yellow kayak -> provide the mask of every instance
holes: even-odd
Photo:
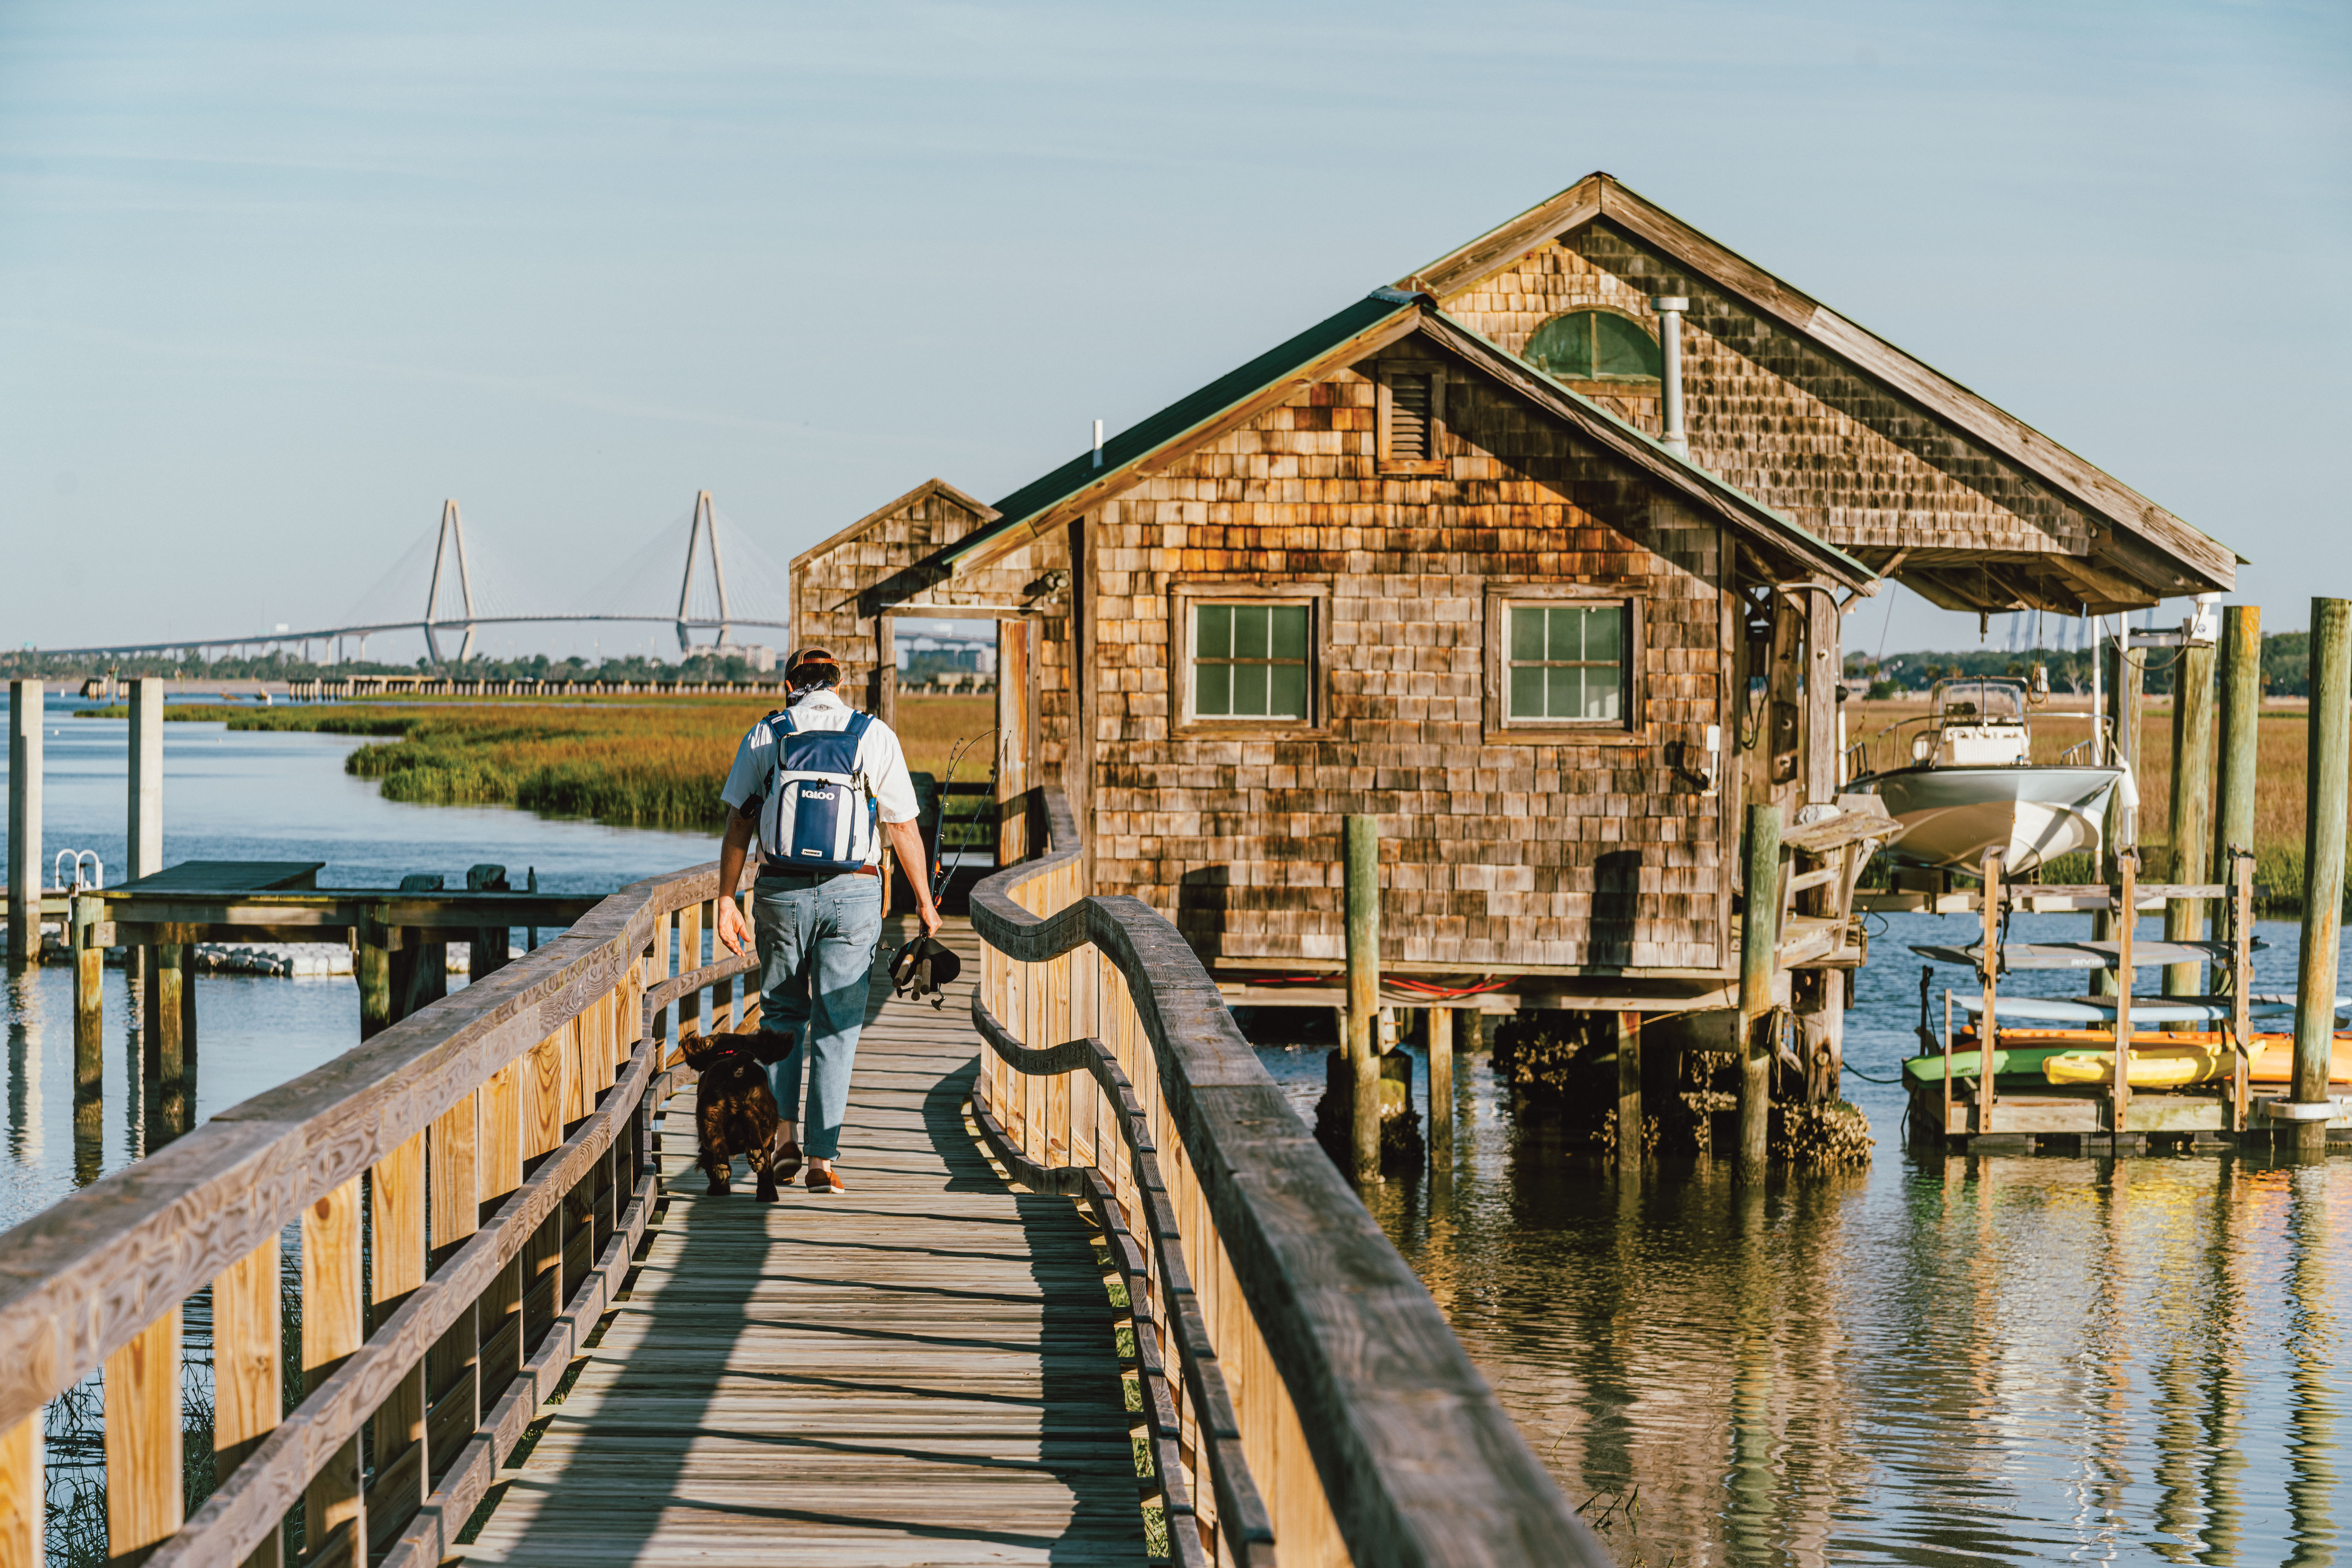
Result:
[[[2126,1073],[2128,1084],[2135,1089],[2177,1088],[2229,1078],[2234,1052],[2219,1036],[2186,1037],[2181,1044],[2137,1046],[2128,1052]],[[2112,1080],[2112,1050],[2080,1050],[2051,1055],[2042,1063],[2043,1077],[2053,1084],[2103,1084]],[[2277,1037],[2260,1037],[2250,1059],[2250,1082],[2284,1084],[2292,1078],[2292,1042]],[[2352,1042],[2339,1036],[2333,1046],[2329,1077],[2332,1081],[2352,1080]]]

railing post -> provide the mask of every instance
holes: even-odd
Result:
[[[183,1521],[183,1469],[180,1374],[181,1312],[176,1303],[106,1360],[103,1379],[107,1531],[110,1565],[142,1563],[156,1545],[177,1531]]]
[[[1350,815],[1344,822],[1344,896],[1349,1017],[1347,1048],[1353,1071],[1350,1123],[1353,1174],[1360,1185],[1381,1183],[1380,1060],[1378,1037],[1380,918],[1378,818],[1365,815]]]
[[[1738,1017],[1742,1073],[1738,1096],[1738,1169],[1743,1179],[1761,1180],[1765,1169],[1769,1112],[1769,1080],[1774,1054],[1771,1042],[1765,1037],[1764,1022],[1773,1012],[1772,991],[1779,922],[1781,817],[1779,806],[1769,804],[1750,804],[1747,809],[1743,853],[1745,898],[1743,915]]]
[[[360,1183],[355,1178],[318,1199],[304,1211],[301,1225],[301,1342],[305,1394],[315,1392],[362,1343]],[[355,1562],[366,1554],[358,1436],[344,1442],[309,1484],[305,1493],[304,1558],[322,1557],[339,1531],[349,1531],[348,1554]]]
[[[2348,770],[2352,770],[2352,600],[2314,598],[2311,616],[2308,779],[2303,923],[2293,1074],[2294,1101],[2315,1108],[2326,1101],[2334,1032],[2334,1005],[2339,975],[2338,950],[2345,885]],[[2298,1120],[2294,1145],[2305,1155],[2323,1154],[2327,1142],[2324,1120]]]
[[[279,1243],[274,1236],[214,1279],[213,1289],[215,1483],[225,1481],[280,1422],[283,1397]],[[283,1543],[275,1529],[247,1560],[245,1568],[278,1568]]]

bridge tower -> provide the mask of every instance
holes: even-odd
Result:
[[[445,500],[422,627],[430,658],[436,667],[442,658],[436,626],[462,626],[464,636],[456,658],[461,663],[469,658],[476,634],[475,613],[459,503],[453,499]],[[454,562],[454,574],[464,613],[463,619],[436,622],[438,598],[446,571]]]
[[[690,597],[696,571],[698,546],[707,537],[710,566],[718,604],[718,647],[732,645],[731,619],[727,587],[717,530],[711,493],[706,489],[698,491],[694,510],[677,613],[677,632],[682,655],[691,651],[689,627],[697,623],[690,621]]]

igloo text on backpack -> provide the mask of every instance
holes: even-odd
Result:
[[[776,759],[761,826],[768,868],[779,871],[856,871],[873,858],[877,817],[876,802],[857,763],[860,742],[872,718],[856,712],[842,731],[801,731],[789,710],[769,716]]]

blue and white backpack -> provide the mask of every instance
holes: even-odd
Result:
[[[873,859],[877,821],[876,800],[857,761],[861,739],[872,721],[871,714],[855,712],[841,731],[800,731],[788,709],[770,715],[766,721],[774,747],[774,770],[761,811],[761,830],[767,869],[782,872],[855,872]]]

